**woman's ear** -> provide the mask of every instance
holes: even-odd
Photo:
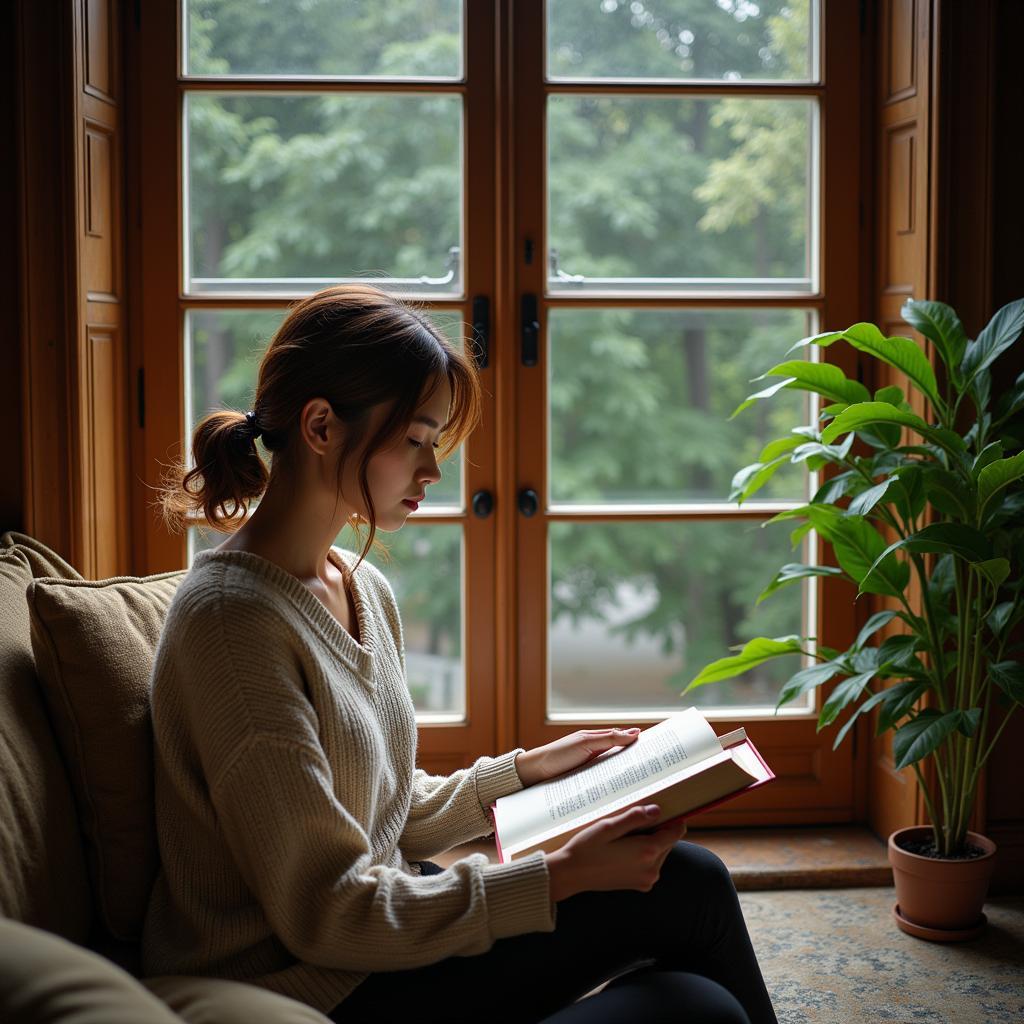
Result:
[[[302,439],[316,454],[323,455],[333,449],[339,443],[343,428],[326,399],[320,398],[311,398],[304,406],[300,414],[299,428]]]

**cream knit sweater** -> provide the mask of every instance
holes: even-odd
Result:
[[[156,810],[161,867],[149,904],[143,938],[144,975],[199,974],[248,981],[330,1012],[369,972],[420,967],[450,956],[483,953],[502,937],[555,928],[545,857],[540,852],[507,865],[492,865],[482,853],[471,854],[438,875],[420,876],[410,861],[426,859],[457,844],[494,831],[487,807],[498,797],[522,788],[512,753],[484,758],[450,776],[433,776],[415,768],[416,722],[405,679],[401,625],[393,594],[382,573],[364,561],[352,577],[360,640],[358,644],[304,584],[274,563],[246,551],[198,552],[168,611],[153,669]],[[334,548],[331,557],[353,566],[356,555]]]

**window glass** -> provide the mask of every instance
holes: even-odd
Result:
[[[449,295],[461,292],[462,184],[462,97],[453,95],[212,93],[190,92],[185,99],[185,154],[188,177],[185,252],[187,256],[186,289],[189,293],[308,294],[342,280],[375,281],[393,291]]]
[[[547,70],[550,79],[632,78],[666,80],[770,80],[805,81],[817,76],[811,20],[817,9],[807,0],[591,0],[547,0]]]
[[[812,291],[813,285],[811,252],[815,245],[813,166],[816,103],[804,98],[621,96],[573,94],[548,97],[548,151],[549,289],[558,292],[604,291],[647,292]]]
[[[730,419],[731,412],[749,395],[772,382],[749,383],[751,378],[782,361],[793,342],[812,333],[806,311],[779,309],[554,309],[548,316],[549,504],[558,505],[613,503],[671,503],[728,500],[733,476],[740,467],[756,462],[764,443],[788,433],[793,425],[812,422],[810,405],[804,392],[785,390]],[[808,499],[806,468],[786,465],[755,495],[755,500],[776,499],[797,502]]]
[[[780,685],[800,667],[797,657],[773,660],[733,680],[700,688],[681,698],[682,689],[707,663],[728,655],[730,646],[743,643],[757,635],[776,636],[800,633],[814,588],[795,585],[782,589],[758,606],[754,602],[783,562],[804,560],[790,550],[786,523],[763,529],[759,522],[737,520],[628,523],[552,522],[549,527],[551,570],[549,641],[549,712],[678,711],[692,704],[702,707],[774,708]]]
[[[462,0],[272,0],[185,0],[185,72],[191,75],[277,76],[300,77],[331,76],[405,78],[460,78],[462,74]]]

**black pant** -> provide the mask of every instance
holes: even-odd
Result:
[[[658,883],[647,893],[626,890],[581,893],[559,903],[554,933],[533,932],[496,941],[488,952],[473,956],[454,956],[419,969],[372,973],[330,1016],[337,1022],[472,1024],[612,1024],[619,1021],[642,1021],[646,1024],[777,1024],[749,937],[732,880],[719,858],[699,845],[679,841],[665,860]],[[574,1002],[609,978],[613,979],[600,993]],[[423,873],[436,873],[438,866],[425,861]]]

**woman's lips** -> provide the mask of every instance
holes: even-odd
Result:
[[[408,499],[403,499],[403,503],[413,511],[415,511],[418,507],[418,502],[413,501]]]

